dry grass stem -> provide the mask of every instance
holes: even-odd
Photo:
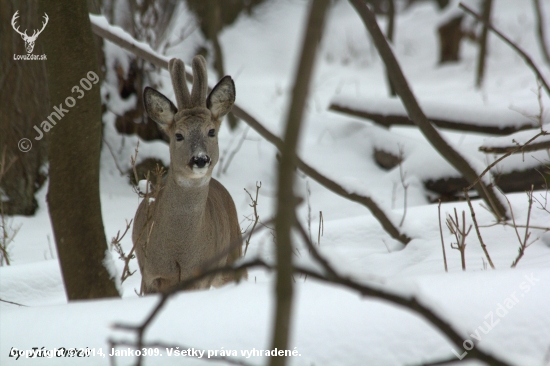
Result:
[[[516,227],[516,233],[518,234],[518,238],[520,245],[518,251],[518,255],[511,265],[511,268],[515,268],[520,260],[524,255],[526,248],[539,238],[535,239],[532,243],[528,243],[531,233],[529,229],[533,200],[533,185],[530,191],[527,192],[528,200],[529,204],[528,205],[528,212],[526,221],[524,237],[522,242]]]
[[[250,233],[247,239],[246,239],[244,255],[242,256],[245,256],[247,252],[250,242],[251,239],[255,229],[260,220],[260,218],[257,211],[258,199],[259,191],[262,185],[261,182],[256,182],[256,189],[255,198],[253,198],[250,192],[245,188],[245,192],[249,195],[251,201],[252,202],[248,205],[253,208],[253,213],[252,226]],[[249,229],[247,228],[248,229],[244,231],[246,232]]]
[[[404,159],[404,151],[402,146],[398,146],[399,150],[399,169],[401,185],[402,185],[404,192],[404,210],[402,218],[400,222],[399,227],[402,227],[403,223],[404,223],[407,211],[407,193],[409,185],[408,183],[405,183],[406,179],[406,174],[403,170],[402,165],[402,163]]]
[[[474,17],[492,31],[507,44],[519,54],[536,75],[538,79],[539,79],[548,95],[550,96],[550,86],[546,81],[543,75],[537,66],[528,54],[524,51],[515,43],[506,36],[501,32],[493,27],[491,23],[475,12],[470,8],[464,4],[460,2],[459,7],[463,10]]]
[[[449,214],[446,222],[447,226],[452,234],[455,235],[456,243],[451,243],[451,248],[459,251],[461,256],[461,262],[463,271],[467,270],[466,269],[465,253],[466,243],[466,239],[472,228],[471,224],[467,230],[466,229],[465,211],[462,211],[462,225],[460,225],[459,217],[456,208],[454,210],[454,218]]]
[[[116,237],[111,238],[111,245],[120,257],[118,258],[124,262],[124,267],[121,276],[121,283],[123,283],[126,279],[134,274],[136,270],[130,272],[129,265],[130,261],[135,258],[134,252],[135,248],[133,245],[128,255],[125,254],[121,244],[122,239],[123,239],[129,230],[132,224],[133,220],[126,220],[126,227],[122,235],[120,235],[120,230],[117,232]]]
[[[318,246],[320,246],[320,242],[321,236],[325,235],[324,234],[324,223],[323,214],[321,210],[319,213],[319,225],[318,234],[318,238],[317,242]]]
[[[442,229],[441,220],[441,200],[439,200],[438,209],[438,218],[440,234],[441,239],[442,249],[444,264],[445,272],[448,272],[448,267],[447,263],[445,247]],[[389,247],[388,250],[389,252]]]
[[[490,256],[486,246],[481,235],[477,221],[475,212],[472,205],[471,200],[469,196],[468,192],[465,188],[464,193],[464,194],[467,200],[468,205],[470,209],[471,214],[479,241],[482,249],[488,262],[492,269],[495,269],[495,267]]]

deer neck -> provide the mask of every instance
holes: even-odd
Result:
[[[209,185],[210,177],[204,182],[197,182],[193,180],[183,182],[174,175],[169,172],[165,182],[166,182],[161,192],[162,196],[159,203],[163,206],[166,211],[171,212],[172,217],[177,220],[184,217],[186,225],[197,228],[201,228],[205,221],[205,215],[206,207],[209,191]]]

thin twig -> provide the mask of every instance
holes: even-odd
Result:
[[[261,267],[268,269],[272,269],[272,266],[260,259],[256,259],[237,266],[228,265],[230,266],[220,267],[208,270],[181,282],[166,292],[161,294],[161,297],[151,312],[142,324],[138,326],[120,323],[117,323],[112,326],[113,329],[132,331],[137,333],[137,340],[134,346],[138,349],[143,348],[144,342],[144,333],[166,304],[168,299],[176,293],[186,289],[198,281],[216,274],[231,273],[237,273],[246,269]],[[140,356],[136,356],[136,365],[141,366],[143,358]]]
[[[136,163],[139,150],[139,139],[138,141],[135,150],[135,151],[134,155],[130,157],[132,169],[133,169],[134,177],[137,186],[138,183],[139,185],[139,178],[137,172]]]
[[[119,172],[120,172],[121,176],[124,176],[125,174],[125,173],[120,166],[112,149],[110,145],[104,137],[103,140],[103,141],[107,147],[112,157],[116,167]],[[138,142],[139,144],[139,141]]]
[[[386,232],[393,238],[406,245],[412,239],[397,228],[388,217],[384,211],[377,205],[371,197],[355,193],[351,193],[341,185],[325,176],[299,158],[297,156],[295,164],[305,174],[309,176],[330,191],[353,202],[357,202],[370,210],[373,215],[379,222]],[[134,40],[130,42],[131,36],[125,32],[124,37],[120,37],[121,29],[110,25],[106,26],[95,18],[91,18],[92,24],[92,31],[99,36],[108,40],[161,68],[168,69],[168,57],[158,54],[148,47],[144,47],[141,43]],[[243,109],[238,104],[234,104],[232,108],[232,113],[237,117],[245,122],[267,141],[272,144],[281,152],[284,146],[282,139],[271,132],[255,118]],[[192,82],[193,78],[192,74],[186,71],[186,79]]]
[[[419,315],[442,332],[455,346],[462,347],[464,336],[455,331],[449,322],[440,317],[413,297],[406,297],[381,289],[379,284],[374,286],[356,282],[349,278],[340,276],[337,271],[333,269],[328,261],[323,258],[314,245],[307,241],[308,235],[301,234],[314,257],[328,274],[333,274],[329,277],[324,276],[315,271],[294,265],[294,273],[311,277],[323,282],[339,285],[357,292],[363,295],[383,300],[396,305],[401,306]],[[113,329],[125,330],[135,332],[137,336],[137,341],[129,346],[134,346],[140,350],[145,344],[143,337],[145,332],[166,304],[169,298],[206,277],[220,273],[230,273],[249,268],[264,268],[270,270],[276,269],[261,259],[257,259],[252,261],[244,263],[239,266],[229,266],[212,269],[188,279],[167,292],[162,294],[160,299],[145,320],[139,325],[133,325],[117,323],[113,325]],[[509,365],[477,347],[468,352],[466,358],[480,360],[492,365],[500,365],[504,366]],[[137,357],[138,365],[141,365],[141,357]],[[302,227],[301,233],[305,233]]]
[[[483,172],[467,187],[464,189],[468,190],[472,189],[478,182],[480,182],[482,177],[494,167],[498,163],[514,153],[519,151],[526,146],[539,137],[548,134],[544,131],[543,131],[534,136],[525,143],[525,144],[517,146],[516,150],[510,151],[499,158],[497,159],[483,170]]]
[[[533,71],[541,82],[548,95],[550,96],[550,87],[548,83],[530,56],[506,36],[501,32],[496,29],[493,25],[463,3],[459,3],[459,7],[485,25],[507,44],[519,54]]]
[[[296,220],[295,226],[299,231],[302,238],[309,250],[312,255],[321,265],[323,269],[326,273],[327,277],[331,278],[338,277],[335,271],[329,263],[325,258],[321,256],[319,252],[310,239],[302,225]]]
[[[408,116],[406,113],[398,112],[397,111],[389,114],[380,112],[375,108],[370,108],[367,100],[363,98],[361,100],[363,104],[359,107],[358,105],[350,106],[346,103],[342,103],[342,99],[334,99],[329,106],[329,110],[361,118],[359,121],[363,121],[368,120],[368,123],[373,123],[388,128],[392,126],[417,126]],[[482,133],[494,135],[505,136],[521,131],[538,127],[536,124],[528,121],[518,121],[515,125],[498,123],[492,124],[487,121],[483,123],[475,121],[455,121],[442,118],[436,115],[427,115],[427,117],[432,124],[440,128],[458,131]]]
[[[479,228],[476,218],[476,215],[472,205],[471,200],[468,193],[468,190],[464,189],[464,194],[466,198],[467,202],[469,206],[472,218],[480,244],[488,261],[488,262],[492,269],[495,269],[495,267],[488,252],[487,248],[483,241]]]
[[[404,192],[404,210],[402,218],[400,222],[399,227],[402,227],[403,223],[404,223],[407,211],[407,193],[409,185],[409,184],[405,183],[406,177],[406,173],[403,172],[402,163],[404,159],[404,153],[403,148],[402,146],[398,146],[399,152],[399,169],[401,185],[403,186]]]
[[[255,229],[260,219],[260,218],[257,212],[258,199],[259,191],[261,187],[261,182],[256,182],[256,191],[255,200],[252,196],[248,190],[244,189],[249,196],[252,202],[252,203],[248,205],[253,208],[254,221],[253,222],[252,228],[248,237],[246,240],[245,247],[244,256],[246,255],[249,244]]]
[[[320,246],[320,239],[324,234],[324,221],[322,211],[320,211],[319,214],[319,221],[318,238],[317,245]]]
[[[236,147],[229,154],[227,160],[223,166],[223,169],[221,169],[221,173],[225,174],[234,157],[240,149],[242,146],[247,136],[250,126],[247,126],[247,127],[243,133]],[[226,156],[226,154],[223,155]]]
[[[441,220],[441,200],[439,200],[438,209],[438,218],[440,234],[441,239],[442,249],[444,264],[445,272],[448,272],[448,268],[447,264],[445,247],[442,229]]]
[[[18,303],[6,300],[0,299],[0,303],[1,302],[7,303],[19,306],[27,307],[29,306]]]
[[[295,171],[297,160],[296,152],[305,115],[305,107],[310,91],[310,87],[314,66],[323,32],[327,12],[330,4],[330,0],[312,0],[310,4],[300,55],[294,79],[290,105],[286,114],[286,121],[284,131],[284,144],[281,152],[280,163],[278,167],[276,217],[275,216],[277,272],[275,291],[276,296],[274,315],[272,321],[272,334],[270,344],[271,349],[287,349],[290,339],[290,327],[293,309],[292,304],[293,299],[292,252],[292,245],[291,230],[296,218],[296,206],[297,200],[294,193]],[[286,356],[270,357],[269,366],[284,366],[286,362]]]
[[[503,194],[504,198],[505,198],[510,209],[511,216],[514,230],[516,234],[518,240],[521,246],[522,242],[518,229],[518,227],[516,224],[515,218],[511,204],[507,196]]]
[[[377,23],[375,15],[369,8],[363,0],[350,0],[350,2],[356,10],[372,38],[373,42],[377,49],[388,71],[396,91],[400,98],[406,110],[409,117],[418,127],[421,132],[442,157],[461,173],[462,176],[470,183],[474,181],[479,176],[475,170],[465,158],[444,139],[427,118],[410,87],[406,78],[392,50]],[[506,209],[497,198],[495,189],[487,185],[483,182],[479,181],[475,186],[480,196],[493,211],[496,216],[500,218],[506,218]]]
[[[126,227],[121,237],[120,234],[120,229],[117,233],[116,236],[111,239],[111,244],[115,251],[119,254],[119,258],[124,262],[124,267],[121,276],[121,284],[129,277],[133,275],[136,271],[135,269],[132,273],[129,269],[129,262],[135,258],[134,252],[135,246],[133,245],[128,255],[125,254],[121,244],[122,239],[123,239],[129,230],[134,219],[129,220],[131,221],[126,220]]]
[[[221,259],[225,257],[234,250],[237,246],[242,245],[242,243],[250,238],[254,232],[258,232],[262,229],[273,230],[268,225],[276,221],[272,218],[265,222],[265,224],[260,221],[258,221],[261,225],[261,227],[258,227],[257,230],[248,232],[246,235],[241,238],[237,238],[232,241],[228,247],[221,252],[211,258],[203,263],[201,267],[196,269],[193,273],[200,273],[206,270],[211,266],[216,263]]]
[[[535,12],[537,23],[538,37],[541,49],[545,60],[550,66],[550,51],[548,47],[547,41],[544,30],[544,23],[542,5],[540,0],[533,0],[534,4]]]
[[[462,211],[462,227],[460,224],[459,217],[456,208],[454,208],[454,212],[455,216],[454,219],[450,214],[446,221],[447,226],[451,232],[455,236],[456,242],[454,246],[451,242],[451,248],[459,251],[461,256],[461,262],[463,271],[467,270],[466,269],[465,253],[466,243],[465,241],[467,236],[471,231],[472,225],[466,231],[465,212],[466,211]]]
[[[528,244],[528,240],[530,236],[529,227],[530,220],[533,201],[533,191],[534,187],[532,186],[530,191],[527,193],[529,205],[528,206],[528,213],[525,228],[525,232],[523,242],[520,239],[520,246],[518,250],[518,255],[511,265],[511,268],[515,268],[517,265],[520,259],[524,256],[525,250],[532,243]]]

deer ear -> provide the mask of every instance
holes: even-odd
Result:
[[[206,102],[207,107],[212,113],[215,119],[220,119],[228,113],[231,109],[234,103],[236,95],[235,86],[233,81],[230,76],[224,76],[213,89],[209,95]]]
[[[150,118],[154,120],[157,123],[165,130],[170,126],[177,111],[177,109],[173,103],[161,93],[150,87],[146,87],[143,94],[144,104],[146,111]]]

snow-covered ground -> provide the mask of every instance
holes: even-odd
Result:
[[[297,191],[305,198],[298,213],[306,228],[310,220],[312,237],[317,240],[320,211],[324,220],[324,234],[320,239],[320,250],[338,270],[359,280],[380,283],[396,291],[411,293],[464,335],[465,347],[476,346],[514,365],[550,365],[550,232],[531,228],[533,242],[515,269],[510,268],[520,246],[514,228],[500,225],[480,228],[496,270],[489,269],[473,229],[467,239],[466,272],[462,272],[459,252],[449,247],[454,238],[442,222],[449,273],[444,273],[437,204],[430,204],[421,181],[427,177],[458,174],[430,147],[417,129],[403,127],[384,130],[365,121],[326,111],[334,96],[382,100],[387,94],[385,70],[358,16],[346,1],[336,1],[330,12],[308,104],[300,155],[304,160],[351,191],[370,195],[388,211],[396,224],[402,219],[404,192],[398,168],[384,172],[372,159],[374,147],[386,145],[391,152],[401,143],[407,159],[403,165],[408,185],[406,216],[401,230],[413,239],[406,247],[388,236],[366,208],[335,195],[302,173],[298,173]],[[122,284],[122,300],[66,302],[46,201],[47,183],[38,194],[39,208],[35,217],[13,217],[12,226],[22,226],[11,248],[12,266],[0,267],[0,298],[27,306],[0,303],[0,365],[108,365],[110,357],[17,359],[9,354],[12,349],[88,347],[109,355],[108,339],[133,340],[129,333],[111,329],[114,323],[140,324],[157,302],[156,296],[137,297],[140,281],[139,271]],[[464,354],[468,349],[457,349],[438,330],[413,313],[382,301],[361,297],[352,291],[297,277],[290,349],[299,354],[290,358],[290,365],[414,365]],[[473,87],[477,50],[473,43],[463,42],[461,63],[438,66],[436,25],[442,16],[431,2],[415,5],[398,16],[394,49],[417,98],[431,105],[453,105],[452,112],[473,108],[532,114],[539,111],[536,78],[520,58],[497,38],[490,34],[486,81],[481,91]],[[306,1],[270,1],[256,9],[254,17],[243,16],[221,34],[226,71],[236,79],[237,103],[278,135],[282,130],[307,8]],[[213,290],[182,293],[170,301],[146,334],[146,341],[161,341],[197,349],[239,352],[269,349],[272,323],[274,275],[259,270],[250,272],[248,282]],[[250,223],[244,218],[252,213],[248,194],[261,182],[258,211],[264,222],[273,215],[276,189],[276,149],[243,123],[234,133],[223,127],[220,133],[220,152],[227,157],[246,132],[244,142],[223,174],[221,160],[214,174],[231,192],[244,228]],[[101,196],[106,235],[110,240],[133,216],[140,200],[117,169],[110,151],[104,146],[101,159]],[[549,80],[550,70],[543,62],[537,41],[532,1],[498,0],[494,2],[494,23],[533,56]],[[105,115],[105,136],[120,167],[127,169],[138,139],[134,136],[120,136],[115,132],[113,115]],[[477,148],[490,136],[442,131],[444,136],[477,163],[487,165]],[[254,236],[246,257],[273,259],[272,235],[267,230]],[[205,360],[171,355],[164,348],[158,356],[145,357],[146,365],[204,365]],[[524,225],[529,211],[526,193],[508,194],[517,224]],[[512,157],[505,170],[530,167],[550,158],[546,152]],[[169,162],[168,147],[162,142],[140,142],[140,160],[151,155]],[[199,36],[192,36],[167,55],[189,61]],[[550,215],[534,203],[530,221],[532,227],[550,227]],[[441,216],[465,209],[468,226],[471,222],[467,203],[455,202],[441,205]],[[481,226],[492,225],[493,217],[474,200],[477,219]],[[165,95],[173,96],[167,71],[159,75]],[[307,251],[300,246],[295,261],[309,263]],[[124,366],[135,361],[133,357],[117,356],[116,363]],[[265,364],[266,358],[251,356],[248,361],[257,365]],[[550,110],[550,100],[544,93],[541,99],[546,111]],[[121,243],[128,252],[132,243],[129,235]],[[190,18],[182,8],[180,25]],[[543,200],[545,192],[539,188],[533,195]],[[124,265],[113,255],[119,274]],[[463,360],[458,363],[473,366],[481,363]],[[114,55],[116,45],[105,46]],[[497,143],[513,143],[501,137]],[[138,269],[134,259],[130,269]]]

